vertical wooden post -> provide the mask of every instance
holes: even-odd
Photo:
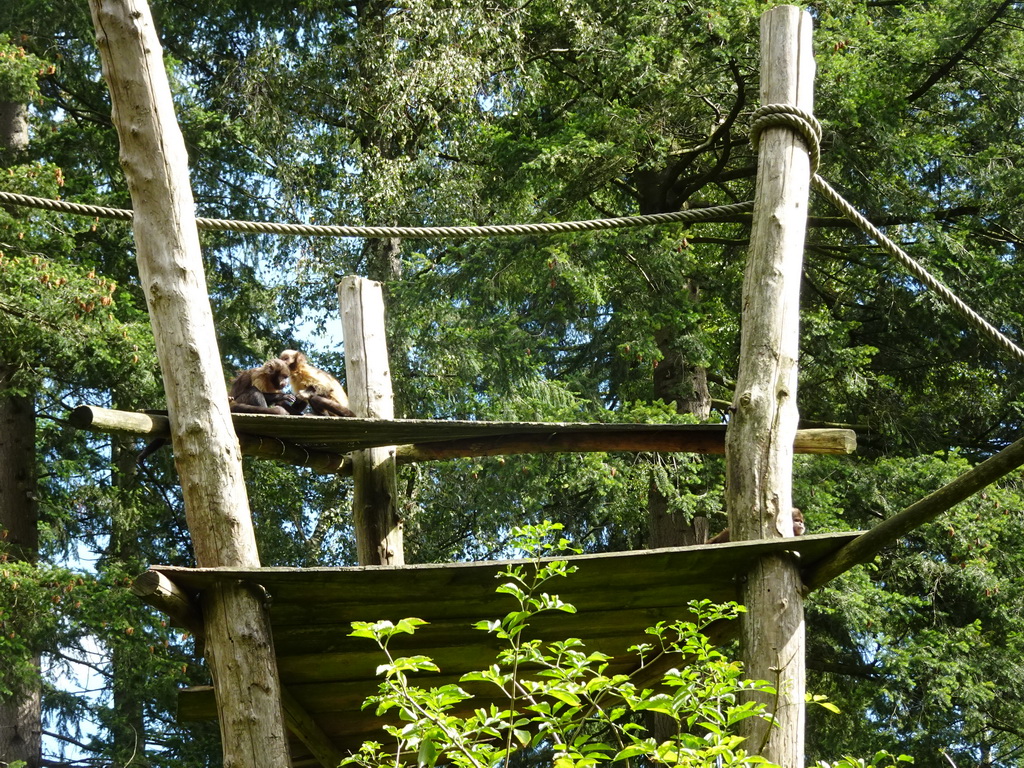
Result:
[[[769,127],[761,136],[750,252],[744,279],[740,360],[734,409],[727,433],[727,509],[734,540],[792,536],[792,457],[798,418],[796,399],[799,328],[799,295],[810,176],[809,156],[802,139],[787,127]],[[770,730],[754,720],[745,721],[746,748],[788,768],[803,766],[805,644],[802,585],[794,558],[784,555],[762,558],[751,571],[744,588],[743,657],[749,677],[768,680],[779,688],[777,700],[765,699],[779,726]],[[794,6],[779,6],[762,15],[761,104],[791,104],[810,112],[813,106],[812,20],[809,14]]]
[[[338,285],[345,346],[346,377],[351,408],[360,418],[394,419],[393,393],[385,331],[385,310],[381,283],[349,275]],[[353,508],[359,563],[363,565],[404,565],[402,526],[397,507],[396,446],[387,446],[353,452],[354,499]]]
[[[175,115],[161,50],[146,0],[89,0],[121,147],[121,159],[136,214],[133,222],[140,279],[145,292],[165,386],[175,458],[197,562],[200,566],[259,567],[259,561],[243,477],[239,445],[232,425],[195,222],[185,146]],[[278,676],[262,598],[252,589],[233,585],[212,590],[204,598],[206,652],[214,680],[223,746],[223,765],[229,768],[279,768],[288,764]]]

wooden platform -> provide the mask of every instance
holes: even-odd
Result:
[[[515,606],[510,597],[493,593],[504,562],[317,569],[276,568],[254,569],[190,569],[155,566],[139,580],[162,573],[194,599],[214,582],[240,580],[269,595],[272,630],[289,721],[296,738],[292,746],[293,765],[314,764],[342,756],[368,738],[383,738],[378,717],[360,708],[364,699],[375,692],[379,681],[374,672],[384,658],[371,640],[349,637],[350,622],[417,617],[431,622],[413,637],[397,638],[393,650],[431,655],[443,672],[423,680],[427,686],[456,681],[465,672],[490,664],[499,646],[491,635],[472,628],[474,621],[501,617]],[[860,534],[830,533],[787,539],[573,557],[568,559],[580,569],[567,579],[559,579],[547,589],[576,606],[578,614],[553,613],[536,618],[533,636],[545,639],[580,637],[590,649],[614,655],[613,672],[633,672],[636,663],[624,654],[629,646],[645,638],[643,630],[656,622],[685,617],[688,601],[706,598],[719,602],[739,599],[741,579],[758,555],[782,551],[797,552],[806,568],[832,554]],[[182,690],[179,697],[179,718],[187,721],[217,717],[212,688]],[[716,632],[736,629],[733,622]]]
[[[327,474],[351,471],[347,452],[382,446],[395,446],[398,464],[466,457],[562,452],[684,452],[704,454],[724,454],[726,425],[506,422],[406,419],[393,420],[240,414],[231,415],[242,453],[308,467]],[[68,421],[77,429],[133,435],[147,439],[170,437],[168,415],[160,412],[128,412],[83,405],[72,410]],[[812,454],[851,454],[856,448],[856,434],[850,429],[798,429],[794,442],[794,452]]]

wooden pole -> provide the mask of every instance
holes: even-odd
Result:
[[[349,275],[339,284],[339,297],[345,343],[346,375],[351,408],[361,418],[394,419],[393,394],[385,331],[385,310],[381,283]],[[396,446],[385,446],[352,452],[352,462],[354,483],[353,510],[359,564],[364,565],[404,565],[402,525],[397,508]]]
[[[243,477],[239,447],[232,425],[202,263],[184,143],[175,115],[159,42],[146,0],[89,0],[121,149],[121,159],[135,212],[133,223],[140,278],[146,297],[165,386],[175,458],[196,559],[200,566],[259,567],[259,561]],[[236,584],[210,590],[203,598],[207,658],[215,681],[223,747],[223,765],[229,768],[277,768],[289,764],[277,672],[262,595]]]
[[[921,526],[993,483],[1024,465],[1024,437],[957,478],[893,516],[880,523],[845,546],[833,555],[819,562],[803,576],[808,589],[817,589],[856,565],[869,561],[900,537]]]
[[[761,136],[750,251],[744,279],[740,359],[734,410],[726,436],[727,478],[726,504],[734,540],[774,538],[792,535],[792,456],[798,418],[796,399],[799,322],[799,295],[810,173],[809,157],[801,137],[786,127],[769,127]],[[787,768],[803,766],[805,644],[802,586],[797,564],[791,555],[761,557],[745,582],[743,601],[748,611],[742,622],[743,657],[748,677],[768,680],[778,688],[778,697],[763,699],[776,718],[777,727],[768,729],[762,721],[744,720],[745,748]],[[811,49],[811,16],[794,6],[779,6],[762,15],[761,104],[786,103],[811,112],[814,65]]]

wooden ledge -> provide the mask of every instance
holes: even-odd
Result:
[[[397,462],[406,463],[464,457],[562,452],[679,452],[722,455],[725,449],[726,425],[630,424],[457,421],[400,419],[391,420],[239,414],[232,415],[243,453],[309,467],[325,472],[344,472],[350,468],[343,455],[351,451],[384,446],[397,446]],[[71,412],[69,422],[78,429],[129,434],[150,438],[169,437],[169,419],[163,414],[128,412],[83,405]],[[794,442],[794,452],[809,454],[851,454],[856,448],[856,435],[851,429],[799,429]]]

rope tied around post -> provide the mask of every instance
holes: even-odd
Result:
[[[877,228],[816,173],[820,163],[820,143],[822,131],[820,124],[812,114],[795,106],[786,104],[768,104],[753,112],[750,133],[750,143],[756,152],[762,134],[766,128],[784,126],[799,134],[806,144],[810,157],[812,187],[874,241],[885,252],[896,259],[907,271],[935,294],[939,299],[959,313],[971,326],[1017,360],[1024,363],[1024,351],[1003,333],[977,313],[953,292]]]
[[[754,111],[750,130],[750,145],[757,151],[762,133],[767,129],[773,127],[787,127],[797,133],[805,142],[810,158],[811,172],[812,176],[816,173],[820,163],[820,144],[822,132],[821,126],[817,119],[809,112],[793,105],[781,104],[767,104]]]

